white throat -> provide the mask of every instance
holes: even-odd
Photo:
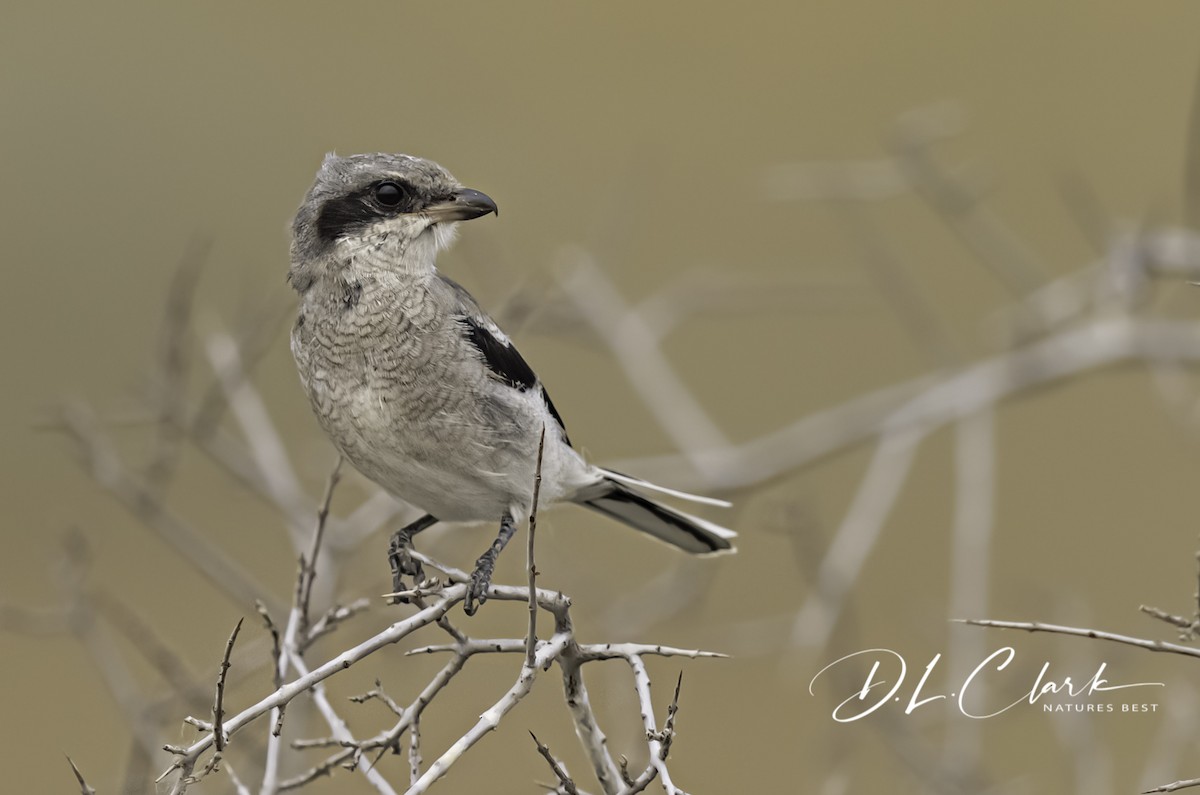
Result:
[[[417,276],[434,272],[437,253],[451,245],[457,234],[457,223],[440,223],[424,227],[415,237],[410,237],[396,230],[371,229],[367,234],[347,237],[338,242],[338,252],[351,270],[368,271],[382,271]]]

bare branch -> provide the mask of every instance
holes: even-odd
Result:
[[[420,720],[418,716],[413,720],[409,728],[409,741],[408,760],[410,775],[410,785],[415,784],[420,778],[422,774],[422,761],[420,745],[421,732],[420,729]]]
[[[545,441],[545,428],[543,424],[540,435],[536,462],[531,509],[528,524],[527,555],[528,599],[529,623],[527,633],[525,666],[530,667],[534,666],[537,641],[537,619],[538,607],[536,597],[536,585],[537,571],[535,563],[535,537],[542,473],[543,456]]]
[[[357,765],[358,756],[363,752],[360,745],[355,739],[345,722],[336,712],[327,697],[322,681],[316,681],[310,691],[313,701],[333,733],[335,739],[353,748],[353,761],[354,767],[380,795],[395,795],[395,791],[374,765],[367,767]],[[309,673],[300,655],[292,652],[290,662],[291,666],[302,676]]]
[[[1019,622],[975,619],[953,619],[959,623],[971,625],[1004,629],[1015,629],[1030,632],[1044,632],[1105,640],[1138,647],[1151,651],[1177,654],[1193,657],[1200,657],[1200,649],[1159,641],[1139,638],[1087,628],[1070,627],[1036,622]]]
[[[389,695],[384,692],[383,683],[376,679],[376,686],[372,689],[361,695],[352,695],[349,700],[356,704],[364,704],[368,701],[375,699],[392,711],[397,718],[404,718],[404,710]]]
[[[563,680],[564,695],[575,726],[576,734],[592,765],[595,776],[606,795],[615,795],[621,788],[620,772],[607,747],[607,738],[597,723],[581,673],[581,661],[573,657],[568,657],[560,662]]]
[[[309,627],[310,607],[313,583],[317,575],[317,563],[329,513],[333,493],[339,481],[343,457],[339,454],[327,481],[324,495],[317,511],[316,523],[307,555],[301,557],[296,600],[300,615],[301,633],[307,632]]]
[[[224,717],[224,699],[226,678],[230,665],[230,658],[237,638],[242,626],[244,619],[240,617],[226,644],[224,656],[220,665],[220,669],[216,685],[213,709],[213,728],[212,733],[215,750],[219,753],[225,749],[225,736],[222,725]]]
[[[495,730],[501,720],[531,689],[537,671],[549,665],[571,641],[571,634],[557,631],[551,639],[540,647],[535,657],[534,667],[523,666],[516,682],[496,703],[481,715],[478,723],[439,757],[408,791],[408,795],[420,795],[445,774],[465,753],[488,733]]]
[[[665,762],[667,750],[666,744],[667,738],[657,729],[650,692],[651,682],[643,660],[637,654],[625,658],[633,671],[635,688],[640,706],[643,724],[649,749],[650,763],[660,778],[668,795],[677,795],[680,791],[673,782]]]
[[[548,746],[543,744],[531,730],[529,734],[535,743],[537,750],[544,758],[558,781],[562,791],[569,795],[579,795],[575,783],[567,773],[560,762],[553,755]]]
[[[1193,639],[1196,635],[1198,627],[1196,619],[1190,619],[1169,613],[1156,607],[1145,605],[1139,605],[1139,611],[1182,630],[1181,639]]]
[[[1159,793],[1172,792],[1188,788],[1200,786],[1200,778],[1184,780],[1142,791],[1145,793]]]
[[[273,709],[286,704],[301,694],[310,691],[316,684],[345,669],[381,648],[396,642],[418,628],[433,623],[455,604],[465,598],[466,586],[459,584],[447,589],[442,599],[407,619],[394,623],[383,631],[352,648],[339,654],[324,664],[301,676],[226,721],[227,736],[231,736],[242,728]],[[183,749],[172,769],[190,770],[200,755],[212,745],[212,737],[208,736]]]
[[[71,758],[67,756],[67,760],[80,787],[82,795],[96,795],[96,790],[87,783],[83,775]]]
[[[256,600],[255,604],[257,612],[263,620],[264,624],[272,639],[272,661],[274,685],[277,689],[282,683],[279,663],[281,656],[281,635],[267,608],[260,600]]]
[[[355,601],[348,605],[333,605],[312,625],[305,640],[301,645],[302,649],[310,645],[318,639],[333,632],[339,626],[360,613],[370,609],[371,601],[364,597]]]

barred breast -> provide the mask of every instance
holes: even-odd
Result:
[[[470,355],[456,319],[421,285],[372,277],[328,286],[314,286],[306,293],[292,333],[291,344],[303,384],[318,420],[335,445],[362,473],[396,495],[444,520],[496,520],[513,500],[511,476],[501,458],[510,442],[491,431],[520,424],[523,406],[499,399],[480,367],[463,367]]]

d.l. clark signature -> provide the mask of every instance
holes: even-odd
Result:
[[[929,662],[915,687],[910,692],[903,712],[910,714],[920,707],[953,698],[960,712],[970,719],[984,719],[997,716],[1023,703],[1035,704],[1044,696],[1057,694],[1061,697],[1084,699],[1103,693],[1141,687],[1165,686],[1157,682],[1142,682],[1123,684],[1111,684],[1103,677],[1108,664],[1102,662],[1090,678],[1077,685],[1068,675],[1058,680],[1049,676],[1050,662],[1044,663],[1028,691],[1016,700],[994,711],[978,714],[967,708],[968,698],[973,686],[980,685],[986,673],[1004,670],[1017,655],[1013,647],[1002,647],[991,653],[974,668],[957,689],[949,694],[925,694],[929,680],[942,656],[939,652]],[[850,723],[865,717],[889,703],[902,701],[901,691],[908,673],[908,664],[901,654],[890,649],[876,648],[853,652],[828,664],[814,675],[809,685],[809,695],[815,695],[816,682],[825,675],[857,658],[874,656],[870,670],[860,687],[836,706],[832,712],[833,720],[843,723]]]

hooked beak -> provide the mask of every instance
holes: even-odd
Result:
[[[490,213],[498,213],[498,206],[488,195],[476,190],[464,188],[458,191],[447,201],[440,202],[426,207],[422,212],[436,223],[468,220],[480,217]]]

